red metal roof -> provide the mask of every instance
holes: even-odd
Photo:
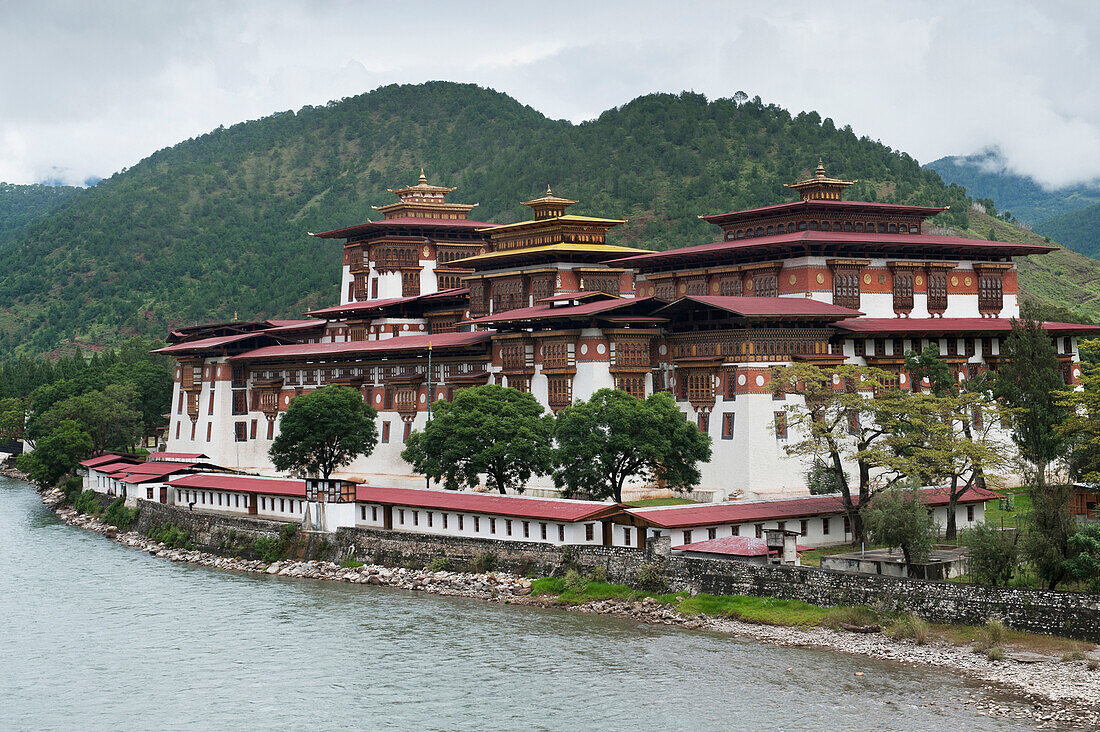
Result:
[[[205,454],[197,453],[161,452],[153,452],[148,455],[147,460],[151,461],[190,460],[209,459]]]
[[[917,246],[930,251],[940,249],[958,249],[994,252],[1001,256],[1043,253],[1059,249],[1055,246],[1009,243],[959,237],[915,234],[890,234],[807,230],[799,232],[726,241],[653,252],[605,261],[605,264],[617,265],[642,266],[650,263],[654,264],[692,255],[747,254],[763,249],[816,244],[835,244],[842,249],[846,244],[865,249],[869,245]]]
[[[830,209],[865,210],[886,213],[894,212],[903,214],[931,216],[945,211],[948,207],[937,207],[857,201],[814,200],[788,202],[745,210],[700,216],[702,219],[711,223],[719,223],[732,222],[743,219],[756,218],[766,214],[792,212],[802,209]]]
[[[752,557],[765,556],[779,552],[769,549],[765,540],[753,537],[731,536],[676,546],[678,550],[734,556]],[[805,551],[813,547],[799,545],[795,547],[799,551]]]
[[[212,473],[198,473],[171,480],[168,485],[177,488],[190,488],[300,497],[305,497],[305,480],[280,479]]]
[[[781,520],[814,516],[842,514],[844,510],[839,495],[829,495],[771,501],[730,502],[720,504],[690,505],[673,507],[628,509],[630,513],[657,527],[673,528]],[[928,506],[942,506],[949,502],[947,488],[926,488],[921,490],[922,501]],[[959,498],[958,504],[983,502],[999,497],[994,492],[971,488]],[[858,496],[853,496],[853,502],[858,506]]]
[[[454,228],[465,229],[477,229],[498,226],[494,223],[459,219],[434,219],[411,217],[398,217],[398,218],[370,221],[348,227],[320,233],[310,233],[310,236],[321,238],[349,238],[356,234],[376,231],[380,232],[391,226],[411,226],[440,229]]]
[[[252,338],[269,334],[272,330],[261,330],[251,332],[182,342],[152,351],[153,353],[174,354],[208,350],[240,342]]]
[[[96,471],[107,474],[111,474],[132,468],[137,464],[133,462],[118,461],[118,462],[97,465],[91,468]]]
[[[650,301],[655,298],[622,298],[585,302],[572,306],[563,306],[555,307],[548,304],[516,309],[472,319],[464,322],[472,324],[481,324],[499,322],[513,322],[518,321],[584,317],[615,310]]]
[[[377,504],[487,514],[513,517],[571,522],[583,521],[617,514],[626,509],[624,505],[575,500],[528,498],[520,496],[476,493],[442,490],[388,488],[359,485],[356,491],[356,501]]]
[[[320,317],[348,312],[355,313],[382,309],[390,306],[420,301],[428,301],[436,299],[443,299],[462,296],[469,292],[468,288],[453,288],[433,293],[423,295],[356,302],[309,311],[305,314],[315,317]]]
[[[994,318],[858,318],[835,323],[834,327],[853,334],[911,333],[1008,333],[1011,329],[1012,319]],[[1054,333],[1100,334],[1100,326],[1054,322],[1045,322],[1043,328]]]
[[[801,315],[814,316],[851,317],[859,311],[804,297],[712,296],[685,296],[655,311],[659,313],[686,301],[696,302],[739,315],[757,317]]]
[[[277,345],[264,347],[233,356],[230,360],[260,360],[286,358],[315,357],[401,351],[426,351],[429,345],[434,349],[462,348],[489,342],[494,331],[477,331],[475,332],[458,332],[427,335],[401,336],[379,340],[330,343]]]
[[[90,468],[103,465],[114,462],[128,460],[131,458],[114,454],[104,454],[99,456],[90,458],[79,463],[80,466]]]
[[[122,470],[112,474],[112,477],[119,479],[121,482],[133,484],[161,480],[172,474],[189,470],[194,467],[194,463],[144,463],[129,470]]]

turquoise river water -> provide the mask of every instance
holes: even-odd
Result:
[[[1021,723],[985,718],[963,704],[975,688],[949,674],[817,650],[779,648],[740,639],[562,611],[514,607],[384,588],[221,572],[157,559],[58,521],[27,484],[0,480],[0,729],[128,729],[370,729],[831,730],[1017,729]]]

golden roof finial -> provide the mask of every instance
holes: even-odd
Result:
[[[826,178],[826,172],[824,167],[822,158],[819,156],[819,162],[815,172],[815,178]]]
[[[417,183],[423,184],[427,184],[427,179],[423,167],[421,167],[420,175]]]
[[[553,196],[550,184],[549,183],[547,184],[546,195],[549,196]]]

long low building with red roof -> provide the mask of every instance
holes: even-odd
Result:
[[[328,384],[355,388],[378,413],[379,442],[371,455],[348,464],[338,477],[369,484],[414,488],[424,482],[401,457],[407,438],[426,424],[430,405],[470,386],[492,383],[528,392],[554,414],[602,388],[616,388],[638,398],[669,391],[686,418],[712,438],[712,459],[702,466],[698,493],[717,500],[792,497],[807,494],[808,458],[787,454],[802,429],[789,414],[801,404],[797,396],[772,392],[774,369],[796,363],[874,366],[896,374],[899,388],[916,389],[905,369],[905,354],[934,346],[963,382],[1000,367],[1002,344],[1019,312],[1016,260],[1055,250],[1046,244],[1001,242],[944,235],[936,217],[943,207],[843,200],[850,181],[829,177],[822,164],[789,186],[801,200],[699,217],[720,231],[719,242],[654,251],[633,249],[611,241],[622,220],[566,212],[577,203],[550,190],[526,202],[530,218],[496,225],[467,218],[474,205],[447,201],[454,188],[419,182],[392,190],[398,201],[376,207],[381,218],[312,235],[323,241],[342,240],[342,271],[338,304],[311,309],[304,320],[258,320],[176,328],[161,351],[179,362],[165,452],[207,455],[210,462],[233,470],[274,475],[268,453],[285,410],[297,395]],[[1053,322],[1042,325],[1052,339],[1066,384],[1079,383],[1079,338],[1100,334],[1096,326]],[[555,490],[549,477],[533,478],[531,489]],[[626,493],[640,495],[656,486],[630,484]],[[993,434],[1011,450],[1009,437],[998,425]]]

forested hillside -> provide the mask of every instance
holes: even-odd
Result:
[[[1090,257],[1100,259],[1100,203],[1092,206],[1044,220],[1035,225],[1035,230],[1074,250]]]
[[[1049,218],[1100,203],[1100,186],[1083,184],[1056,189],[1045,189],[1032,178],[1013,173],[1006,169],[1007,162],[999,150],[991,149],[975,155],[945,157],[927,164],[925,168],[937,171],[944,181],[965,187],[969,195],[976,199],[991,199],[1000,211],[1006,211],[1021,221],[1034,224]]]
[[[81,189],[67,186],[29,185],[20,185],[0,183],[0,235],[19,229],[52,212],[81,192]]]
[[[161,151],[74,197],[68,204],[14,232],[0,235],[0,354],[50,352],[66,346],[98,347],[137,335],[159,337],[171,326],[212,319],[293,316],[310,307],[336,302],[340,244],[311,238],[306,234],[360,222],[375,214],[370,207],[395,200],[385,189],[413,182],[422,165],[433,183],[458,186],[454,200],[480,204],[473,217],[502,223],[515,220],[527,211],[518,204],[552,184],[556,192],[580,200],[577,211],[630,219],[612,235],[615,243],[659,249],[712,241],[718,230],[696,219],[697,215],[792,200],[784,184],[809,174],[821,155],[832,175],[859,179],[849,198],[952,206],[938,223],[965,231],[971,227],[965,190],[944,183],[909,157],[811,113],[798,114],[742,97],[709,102],[699,94],[648,95],[581,125],[552,120],[504,95],[470,85],[436,82],[414,86],[391,86],[322,107],[309,107],[218,130]]]

